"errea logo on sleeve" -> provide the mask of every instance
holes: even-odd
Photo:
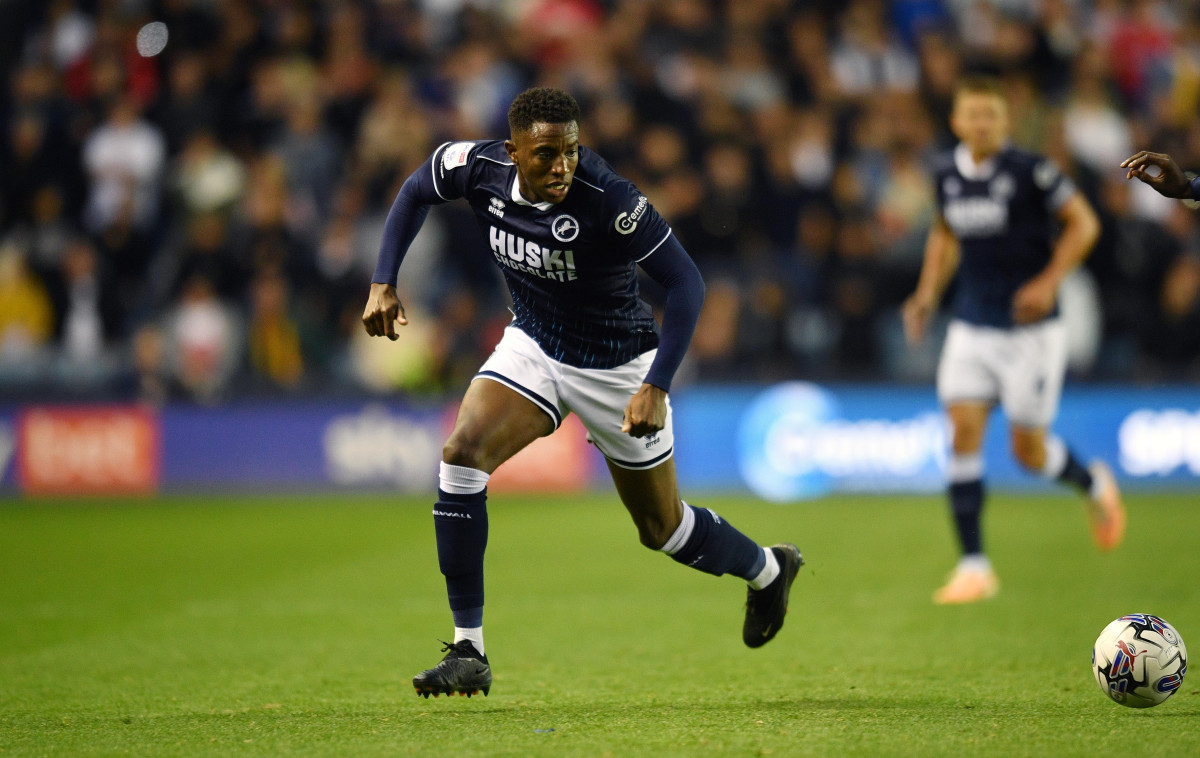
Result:
[[[474,145],[474,142],[459,142],[448,145],[443,152],[442,157],[442,165],[445,170],[450,170],[465,165],[469,154]]]
[[[637,203],[633,211],[630,213],[623,212],[616,217],[614,226],[617,232],[621,234],[631,234],[636,228],[638,221],[645,212],[648,206],[648,199],[644,196],[639,196]]]

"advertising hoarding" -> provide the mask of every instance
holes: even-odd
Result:
[[[106,405],[0,407],[0,492],[58,495],[203,490],[274,491],[370,490],[433,494],[442,447],[457,412],[456,404],[413,406],[397,402],[309,401],[242,404],[216,407],[173,405],[157,411]],[[682,492],[748,490],[768,501],[788,503],[838,492],[937,492],[942,490],[948,431],[932,387],[828,387],[794,381],[772,386],[706,386],[673,392],[677,467]],[[1055,429],[1085,461],[1097,456],[1111,463],[1124,488],[1200,489],[1200,393],[1190,388],[1067,387]],[[488,487],[493,492],[567,491],[611,486],[602,460],[572,415],[553,436],[541,439],[496,471]],[[988,486],[1009,489],[1050,488],[1049,484],[1020,470],[1010,455],[1006,419],[997,410],[985,439]]]

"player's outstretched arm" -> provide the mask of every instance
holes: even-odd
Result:
[[[923,264],[917,288],[901,307],[906,339],[913,346],[922,340],[929,321],[936,310],[943,294],[957,270],[959,259],[958,241],[939,215],[932,224],[927,239]]]
[[[1081,193],[1077,192],[1059,208],[1057,216],[1063,228],[1055,245],[1051,259],[1045,269],[1018,289],[1013,298],[1013,320],[1019,324],[1035,323],[1048,316],[1054,309],[1060,284],[1090,253],[1099,235],[1100,225],[1097,216]]]
[[[395,290],[399,267],[412,241],[419,232],[431,204],[445,202],[434,185],[432,168],[440,152],[446,148],[443,144],[425,163],[407,178],[397,195],[385,221],[378,259],[363,317],[364,328],[370,336],[385,336],[396,341],[395,323],[407,324],[404,309]]]
[[[1120,167],[1127,168],[1127,179],[1138,179],[1166,197],[1180,199],[1195,199],[1193,185],[1179,165],[1169,155],[1145,151],[1140,151],[1121,163]]]
[[[372,283],[362,320],[367,334],[371,336],[386,336],[393,341],[399,339],[395,328],[396,322],[402,326],[408,324],[402,303],[399,299],[394,286],[382,283]]]

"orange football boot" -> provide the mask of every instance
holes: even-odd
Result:
[[[1088,511],[1092,534],[1097,547],[1103,551],[1110,551],[1119,546],[1123,539],[1126,525],[1126,514],[1116,479],[1108,465],[1100,461],[1095,461],[1088,467],[1094,481]]]

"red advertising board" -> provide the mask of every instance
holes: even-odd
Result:
[[[161,455],[158,422],[154,414],[139,408],[119,406],[95,406],[74,408],[33,407],[26,410],[19,416],[17,442],[17,470],[21,490],[31,494],[55,494],[153,493],[158,487]]]
[[[593,465],[599,456],[586,440],[586,430],[574,415],[569,415],[554,433],[535,441],[501,466],[494,472],[488,483],[489,492],[569,492],[585,490],[591,483]]]

